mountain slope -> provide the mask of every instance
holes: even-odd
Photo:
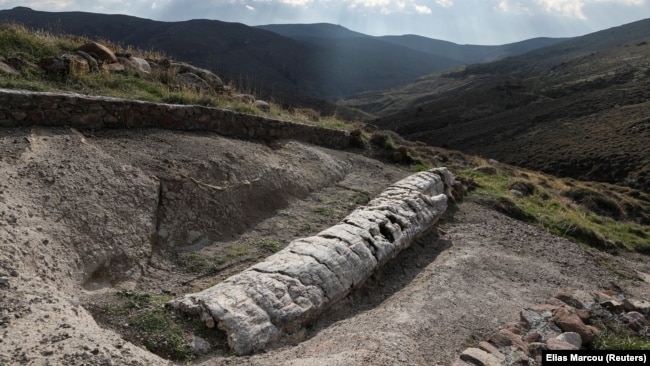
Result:
[[[422,79],[418,82],[395,92],[403,92],[393,103],[408,97],[412,102],[409,109],[380,118],[377,125],[394,129],[409,138],[495,158],[502,161],[563,176],[621,184],[648,191],[650,187],[650,126],[647,115],[650,95],[650,19],[576,38],[520,56],[492,63],[476,65]]]
[[[328,39],[362,37],[360,38],[374,38],[371,36],[350,30],[342,26],[328,23],[315,23],[313,24],[272,24],[257,26],[255,28],[267,30],[278,34],[287,37],[298,39],[325,38]]]
[[[451,42],[416,35],[384,36],[375,37],[352,31],[342,26],[325,23],[318,23],[314,24],[274,24],[255,27],[275,32],[280,35],[299,40],[304,40],[317,44],[324,40],[354,38],[373,39],[428,54],[453,60],[461,64],[467,64],[489,62],[521,54],[566,40],[568,38],[535,38],[514,43],[501,45],[462,45]]]
[[[536,49],[552,45],[566,40],[568,38],[549,38],[543,37],[530,39],[514,43],[493,46],[477,45],[460,45],[455,43],[433,39],[415,35],[405,35],[401,36],[384,36],[379,38],[385,41],[401,45],[405,47],[436,55],[445,56],[452,59],[458,60],[464,64],[468,64],[490,62],[526,53]]]
[[[0,22],[19,22],[29,27],[107,39],[114,42],[128,44],[145,49],[154,49],[164,52],[173,58],[212,70],[229,80],[245,80],[250,89],[280,90],[322,98],[332,99],[370,89],[383,88],[403,83],[414,78],[458,64],[454,61],[369,38],[328,40],[317,44],[297,40],[268,31],[236,23],[229,23],[212,20],[194,20],[179,22],[161,22],[121,15],[111,15],[77,12],[50,13],[21,8],[0,11]]]

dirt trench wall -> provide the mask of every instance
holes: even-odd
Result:
[[[77,94],[19,91],[0,89],[0,127],[9,127],[35,125],[54,126],[65,126],[84,129],[121,128],[144,128],[153,127],[183,130],[204,130],[216,132],[225,136],[259,139],[291,139],[332,148],[344,148],[350,146],[350,132],[302,124],[282,121],[221,109],[192,105],[174,105],[105,97],[88,96]]]
[[[199,315],[209,328],[217,325],[227,333],[230,346],[239,354],[247,354],[260,350],[282,334],[297,331],[313,320],[332,304],[344,297],[370,277],[374,271],[409,245],[412,241],[432,228],[447,208],[448,200],[452,198],[450,189],[455,183],[453,176],[445,167],[410,176],[390,186],[365,206],[354,211],[338,224],[310,237],[295,240],[284,249],[242,272],[206,290],[172,301],[170,305],[192,314]]]

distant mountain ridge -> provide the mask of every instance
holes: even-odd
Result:
[[[559,176],[618,184],[649,192],[650,188],[650,122],[650,18],[575,38],[517,56],[494,62],[470,65],[421,78],[414,82],[397,88],[364,93],[345,101],[346,105],[358,108],[381,117],[372,123],[395,131],[407,138],[486,157]]]
[[[541,37],[508,44],[492,46],[476,45],[461,45],[446,41],[442,41],[415,35],[404,35],[402,36],[387,36],[379,37],[383,40],[410,48],[437,55],[446,55],[446,57],[460,61],[464,64],[470,64],[496,61],[505,58],[520,55],[541,48],[546,47],[569,39],[571,38],[555,38]]]
[[[462,45],[447,41],[429,38],[417,35],[383,36],[375,37],[353,31],[341,26],[327,23],[318,23],[316,24],[276,24],[256,26],[256,28],[268,30],[293,39],[317,42],[326,39],[360,38],[365,39],[375,39],[428,54],[450,59],[462,64],[467,64],[489,62],[526,53],[536,49],[548,46],[571,38],[555,38],[541,37],[508,44],[491,46],[481,45]]]
[[[178,60],[188,62],[211,70],[224,78],[238,83],[240,88],[262,93],[271,98],[285,93],[334,100],[369,90],[381,89],[403,84],[419,77],[466,63],[465,59],[477,60],[477,56],[460,60],[447,57],[444,52],[436,53],[430,50],[420,50],[408,37],[396,39],[368,36],[333,24],[248,26],[238,23],[230,23],[213,20],[193,20],[178,22],[163,22],[123,15],[111,15],[81,12],[45,12],[18,7],[13,9],[0,11],[0,22],[17,22],[33,28],[101,38],[138,48],[159,50]],[[504,57],[518,50],[497,53]],[[430,40],[430,44],[443,41]]]
[[[296,39],[325,38],[331,39],[334,38],[352,38],[356,37],[365,38],[374,38],[368,35],[351,30],[342,26],[329,23],[314,23],[312,24],[272,24],[257,26],[255,28],[267,30],[284,36]]]

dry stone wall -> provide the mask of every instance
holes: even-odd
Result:
[[[332,304],[344,297],[361,284],[379,267],[409,245],[413,240],[430,230],[447,208],[448,200],[453,200],[450,188],[455,185],[454,177],[445,167],[410,176],[390,186],[365,206],[357,209],[336,225],[313,236],[293,241],[284,249],[242,272],[206,290],[172,301],[170,305],[200,317],[211,328],[216,324],[227,333],[230,346],[239,354],[246,354],[263,349],[266,345],[284,333],[291,333],[298,330],[314,319]]]
[[[184,130],[199,130],[212,131],[227,136],[256,139],[291,139],[332,148],[344,148],[350,145],[350,132],[271,119],[259,116],[249,115],[228,110],[194,105],[174,105],[105,97],[99,97],[76,94],[20,91],[0,89],[0,127],[8,127],[34,125],[57,126],[67,126],[82,129],[121,128],[160,128]]]

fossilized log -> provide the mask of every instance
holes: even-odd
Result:
[[[455,183],[453,175],[444,167],[410,176],[390,186],[365,206],[358,208],[339,223],[313,236],[292,241],[286,248],[245,270],[206,290],[171,301],[170,305],[190,313],[199,315],[209,328],[217,325],[227,333],[230,346],[239,354],[247,354],[261,349],[281,334],[294,332],[316,318],[321,312],[364,282],[376,269],[409,245],[412,241],[432,228],[447,207],[448,198],[453,200],[451,189]]]

